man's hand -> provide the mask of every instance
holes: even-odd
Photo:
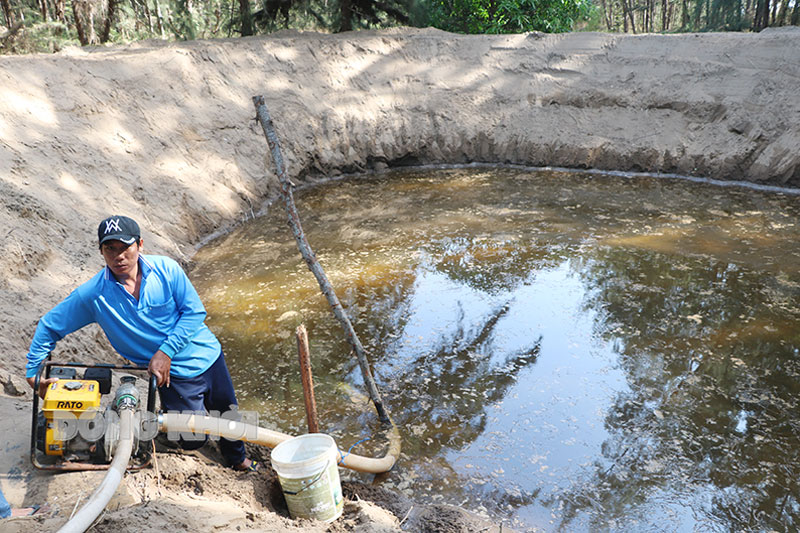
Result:
[[[48,386],[53,383],[59,380],[56,378],[48,378],[46,379],[41,379],[39,383],[39,388],[38,395],[43,399],[45,395]],[[28,382],[32,389],[35,387],[35,377],[26,378]]]
[[[157,378],[157,386],[165,386],[169,387],[170,381],[170,375],[171,359],[163,351],[158,350],[152,357],[148,366],[148,371]]]

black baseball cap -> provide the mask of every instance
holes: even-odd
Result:
[[[111,240],[118,240],[129,245],[139,241],[141,238],[139,225],[132,219],[128,217],[119,215],[114,215],[103,220],[98,227],[98,234],[99,246],[105,242]]]

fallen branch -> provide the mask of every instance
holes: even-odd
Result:
[[[344,329],[346,339],[350,344],[357,357],[362,374],[370,397],[374,404],[381,422],[385,424],[391,421],[384,407],[372,375],[367,357],[350,321],[345,312],[303,232],[298,212],[294,203],[292,190],[293,186],[288,177],[284,164],[277,136],[263,96],[254,96],[253,101],[259,121],[266,137],[276,169],[281,191],[288,217],[288,221],[296,240],[299,250],[307,265],[316,278],[322,292],[332,309],[334,314]]]

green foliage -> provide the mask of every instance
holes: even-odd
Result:
[[[518,33],[531,31],[554,32],[563,32],[570,31],[576,22],[588,19],[591,12],[591,0],[428,0],[429,21],[432,26],[448,31],[463,33]]]
[[[573,31],[605,31],[607,30],[602,9],[593,2],[590,6],[589,12],[586,18],[577,22],[573,28]]]

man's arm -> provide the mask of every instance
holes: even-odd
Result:
[[[165,264],[169,278],[169,282],[178,315],[178,318],[172,330],[154,355],[149,366],[151,372],[158,377],[160,387],[163,383],[169,385],[169,371],[171,359],[178,353],[184,349],[202,326],[206,316],[206,312],[198,294],[183,270],[177,262],[171,261]]]
[[[39,320],[27,357],[26,372],[26,379],[33,388],[35,377],[42,362],[55,347],[57,342],[67,335],[95,321],[89,308],[83,303],[77,289]],[[45,386],[55,380],[46,380]]]

